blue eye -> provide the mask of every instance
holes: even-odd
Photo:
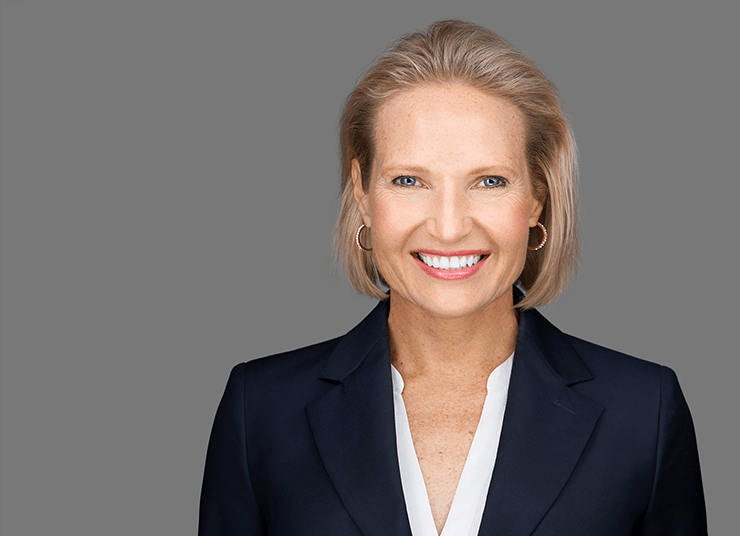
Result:
[[[414,186],[418,185],[418,181],[414,177],[408,176],[401,176],[396,178],[392,181],[397,184],[403,186]]]
[[[481,182],[477,185],[480,187],[489,188],[493,188],[503,186],[506,180],[501,177],[497,176],[487,176],[481,180]]]

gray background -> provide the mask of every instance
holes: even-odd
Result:
[[[731,517],[738,505],[737,262],[738,43],[735,38],[738,15],[716,0],[682,8],[678,2],[361,2],[267,2],[53,0],[0,2],[1,278],[1,531],[4,536],[52,534],[194,534],[200,481],[211,421],[230,369],[237,362],[335,337],[351,328],[374,304],[354,294],[332,264],[331,231],[337,208],[336,126],[341,104],[360,73],[391,39],[441,18],[462,18],[488,26],[528,54],[557,84],[573,118],[581,154],[583,261],[571,290],[543,312],[567,332],[675,368],[696,421],[712,534],[737,533]]]

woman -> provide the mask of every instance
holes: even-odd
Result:
[[[666,368],[620,354],[561,333],[533,308],[554,300],[568,280],[577,252],[574,179],[576,168],[574,139],[553,86],[528,59],[483,27],[445,20],[399,40],[373,64],[347,100],[341,125],[343,199],[337,227],[337,244],[354,288],[381,301],[372,313],[347,335],[317,345],[239,365],[232,372],[216,416],[208,452],[201,501],[200,534],[413,535],[695,535],[706,534],[705,510],[693,425],[674,373]]]

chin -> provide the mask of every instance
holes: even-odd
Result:
[[[492,293],[487,297],[479,295],[473,296],[465,296],[457,292],[450,295],[445,295],[446,293],[432,297],[427,296],[412,298],[409,301],[417,308],[422,310],[427,314],[440,318],[449,320],[471,316],[484,311],[492,307],[506,296],[506,291],[498,293]]]

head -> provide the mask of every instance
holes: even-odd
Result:
[[[342,202],[335,235],[338,254],[344,263],[351,283],[357,291],[381,299],[388,298],[382,286],[386,283],[372,252],[361,252],[355,245],[355,233],[364,220],[354,187],[359,175],[363,190],[370,190],[377,162],[380,134],[378,130],[379,119],[386,105],[425,87],[454,87],[470,89],[489,96],[517,111],[521,121],[523,157],[526,163],[530,191],[539,204],[538,219],[548,230],[548,241],[543,249],[521,251],[525,258],[518,280],[528,294],[517,306],[525,308],[549,303],[558,296],[568,281],[578,255],[575,186],[577,162],[574,136],[553,85],[532,62],[502,39],[484,28],[460,21],[441,21],[424,30],[402,37],[373,63],[348,98],[341,119],[340,136],[342,172]],[[536,245],[543,239],[540,230],[534,226],[529,239],[531,245]],[[363,242],[372,241],[372,227],[368,233],[363,232]]]

